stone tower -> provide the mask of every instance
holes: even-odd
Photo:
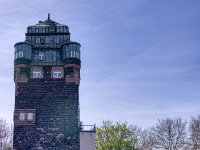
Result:
[[[15,150],[79,150],[80,143],[79,110],[79,94],[80,72],[80,67],[81,63],[80,58],[80,44],[76,42],[72,42],[70,39],[70,34],[68,26],[60,24],[50,19],[50,15],[48,15],[48,19],[44,21],[39,21],[38,24],[27,27],[26,40],[15,44],[14,72],[15,90],[14,130],[14,135],[13,146]]]

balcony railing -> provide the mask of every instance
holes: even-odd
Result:
[[[81,132],[96,132],[96,125],[83,125],[81,122],[80,124],[80,128]]]

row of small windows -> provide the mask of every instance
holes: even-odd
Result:
[[[32,59],[36,62],[40,61],[47,62],[54,62],[59,61],[61,60],[60,56],[60,52],[61,51],[57,50],[53,49],[55,50],[41,51],[34,51],[34,55],[33,53]]]
[[[24,56],[24,55],[23,51],[19,51],[15,53],[15,59],[19,58],[23,58]]]
[[[19,43],[21,44],[16,44],[15,47],[15,59],[24,57],[30,59],[31,57],[32,49],[31,45],[27,44],[23,44]]]
[[[68,51],[72,50],[79,51],[80,49],[80,45],[76,44],[67,44],[63,46],[64,50]]]
[[[38,26],[31,26],[33,27],[28,27],[28,33],[45,33],[54,32],[61,33],[66,32],[64,33],[69,32],[67,27],[65,26],[58,26],[54,27],[40,26],[36,27]]]
[[[27,44],[17,44],[15,47],[16,52],[17,51],[22,50],[31,50],[31,48],[32,50],[31,45]]]
[[[63,57],[66,58],[73,57],[71,58],[76,58],[80,59],[80,45],[76,43],[72,43],[74,44],[67,44],[63,46]]]
[[[68,35],[61,35],[53,36],[55,35],[47,36],[28,36],[30,35],[26,36],[26,41],[30,43],[35,44],[36,42],[36,38],[40,38],[40,42],[41,44],[45,44],[46,37],[48,37],[46,43],[47,41],[48,45],[49,44],[57,44],[55,43],[56,41],[54,40],[59,40],[59,42],[57,41],[59,43],[69,42],[70,40],[70,36]],[[50,42],[49,43],[48,43],[48,39],[49,39]]]
[[[70,51],[70,55],[67,55],[67,57],[77,58],[80,59],[80,52],[76,51]]]
[[[45,39],[39,38],[41,37],[36,37],[35,43],[38,44],[43,43],[47,43],[47,44],[51,42],[51,41],[58,44],[60,42],[59,37],[55,37],[49,38],[51,37],[46,37]]]
[[[21,51],[16,51],[15,54],[15,59],[20,58],[24,58],[31,59],[31,51],[25,51],[19,50]]]
[[[59,55],[56,51],[50,52],[52,51],[48,51],[47,53],[46,51],[46,56],[44,52],[39,52],[39,53],[34,55],[35,57],[36,62],[37,60],[41,61],[45,61],[45,59],[48,61],[53,61],[51,60],[56,61],[58,59],[60,59]],[[76,51],[70,51],[66,54],[66,58],[76,58],[80,59],[80,52]],[[24,55],[24,51],[18,51],[16,52],[15,53],[15,59],[20,58],[26,57]]]
[[[19,115],[19,120],[22,121],[26,120],[31,121],[33,121],[33,113],[28,113],[20,112]]]
[[[62,68],[54,68],[56,69],[52,69],[52,77],[55,78],[63,78],[64,76],[64,72]],[[42,78],[43,76],[43,70],[38,68],[39,69],[33,69],[32,73],[32,77],[35,78]]]
[[[67,51],[67,53],[64,49],[63,53],[63,57],[66,58],[75,58],[80,59],[80,52],[78,51]]]

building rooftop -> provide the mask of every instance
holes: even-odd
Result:
[[[48,16],[47,20],[43,21],[39,21],[38,25],[37,23],[36,26],[50,26],[61,25],[63,24],[60,24],[50,19],[50,14],[48,14]]]
[[[67,25],[64,25],[59,23],[52,20],[51,21],[50,14],[48,14],[48,18],[47,19],[43,21],[39,21],[37,24],[29,26],[27,29],[27,33],[69,33],[69,29]]]

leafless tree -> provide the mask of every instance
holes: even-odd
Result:
[[[143,143],[141,147],[140,146],[140,150],[154,150],[155,145],[156,143],[155,144],[155,140],[151,135],[150,130],[144,130],[142,138],[143,138]]]
[[[191,118],[191,120],[189,128],[191,145],[191,149],[194,150],[200,150],[200,116],[199,114],[196,118],[194,117]]]
[[[129,126],[130,132],[131,130],[132,140],[134,141],[132,141],[136,148],[137,146],[137,149],[140,145],[141,141],[140,137],[142,133],[142,129],[134,125],[130,125],[132,126]]]
[[[182,118],[174,119],[166,118],[168,119],[159,120],[159,122],[155,125],[156,126],[151,128],[151,134],[150,136],[153,141],[152,140],[155,149],[172,150],[181,150],[184,148],[186,140],[187,135],[186,130],[186,122],[181,119]]]
[[[151,150],[153,149],[153,145],[154,145],[153,141],[149,135],[150,135],[148,130],[142,130],[144,129],[137,127],[139,126],[130,126],[130,130],[132,134],[133,138],[133,142],[135,145],[135,147],[139,150]]]
[[[9,142],[10,136],[10,129],[8,123],[7,124],[6,120],[2,119],[0,119],[0,141],[1,145],[5,145],[6,146],[10,141]],[[5,150],[5,147],[4,148]]]

